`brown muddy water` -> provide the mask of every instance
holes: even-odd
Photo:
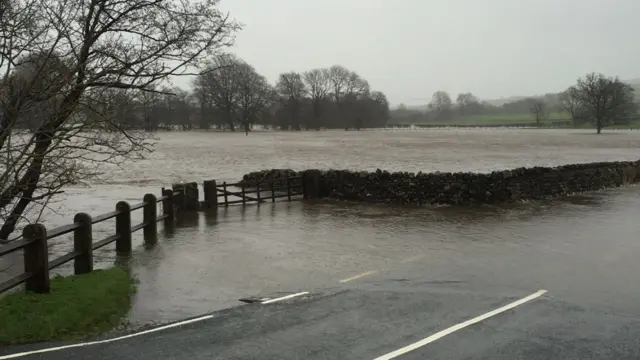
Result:
[[[391,271],[409,257],[420,255],[431,264],[426,278],[455,273],[468,281],[483,273],[501,285],[516,286],[545,284],[547,288],[566,288],[566,281],[574,283],[587,280],[557,275],[582,269],[604,286],[632,280],[630,271],[597,272],[634,263],[640,253],[636,209],[640,208],[640,191],[634,186],[555,200],[498,207],[450,208],[404,208],[324,202],[316,204],[297,202],[222,208],[215,214],[196,213],[181,220],[172,232],[161,231],[157,246],[145,250],[139,233],[135,238],[133,256],[128,261],[140,283],[130,318],[134,325],[169,321],[238,305],[238,298],[289,291],[304,291],[339,286],[339,279],[373,269]],[[249,135],[226,133],[159,133],[155,151],[147,159],[123,168],[109,169],[110,177],[93,183],[91,188],[70,188],[43,221],[48,228],[69,223],[77,211],[96,215],[113,210],[118,200],[138,202],[147,191],[158,194],[161,187],[179,181],[238,180],[247,172],[268,168],[338,168],[367,170],[432,171],[488,171],[525,166],[544,166],[596,161],[637,160],[640,156],[640,131],[622,131],[596,136],[593,131],[509,129],[428,129],[349,132],[335,131],[288,133],[258,132]],[[113,246],[101,249],[94,257],[102,268],[115,263]],[[52,257],[65,253],[72,246],[69,237],[54,240],[50,247]],[[96,226],[94,241],[112,234],[113,222]],[[69,273],[71,265],[60,270]],[[141,212],[133,220],[139,223]]]

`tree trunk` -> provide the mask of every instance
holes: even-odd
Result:
[[[21,194],[20,198],[13,208],[11,213],[2,226],[0,230],[0,239],[6,240],[14,230],[24,211],[31,201],[34,193],[37,188],[42,172],[42,167],[46,153],[52,141],[53,133],[45,130],[46,131],[40,131],[35,135],[36,139],[36,146],[31,152],[30,156],[31,158],[29,166],[22,178],[6,190],[0,197],[0,208],[4,209],[15,199]]]
[[[27,206],[31,203],[33,194],[36,188],[35,184],[30,185],[28,189],[22,193],[22,197],[18,202],[13,209],[11,213],[4,223],[0,229],[0,240],[7,240],[8,238],[14,231],[17,223],[20,219]]]

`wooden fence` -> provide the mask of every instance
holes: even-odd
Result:
[[[83,274],[93,271],[93,252],[114,242],[117,255],[129,255],[132,250],[132,233],[142,229],[145,244],[154,244],[157,240],[157,223],[163,220],[165,228],[172,226],[178,212],[182,211],[197,210],[202,207],[213,208],[235,204],[259,203],[270,200],[274,202],[281,197],[291,201],[295,196],[304,194],[303,177],[291,177],[283,179],[275,179],[252,183],[241,182],[237,183],[223,183],[219,187],[214,180],[204,182],[205,201],[201,203],[198,198],[197,183],[174,184],[172,189],[162,189],[162,195],[158,198],[153,194],[146,194],[142,202],[132,205],[124,201],[117,202],[115,211],[94,217],[86,213],[78,213],[71,224],[48,230],[41,224],[29,224],[23,230],[21,238],[0,247],[0,257],[22,250],[24,259],[24,272],[0,284],[0,294],[24,283],[26,290],[38,293],[48,293],[50,289],[49,271],[74,260],[74,274]],[[48,247],[48,240],[73,232],[73,251],[53,260],[49,260]],[[115,218],[115,234],[94,242],[93,237],[92,225],[106,221]],[[143,213],[143,219],[141,223],[132,226],[131,212],[140,209]],[[311,197],[311,187],[307,186],[305,197]],[[162,204],[162,214],[158,216],[158,204]]]
[[[282,179],[273,179],[249,182],[228,183],[224,182],[220,186],[213,180],[204,182],[205,203],[207,207],[226,206],[237,204],[247,205],[249,203],[260,203],[268,201],[274,202],[278,199],[287,199],[287,201],[292,201],[293,197],[304,195],[304,191],[301,176],[295,176]]]

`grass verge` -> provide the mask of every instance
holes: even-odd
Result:
[[[131,296],[135,291],[135,283],[127,270],[117,267],[104,270],[96,270],[91,273],[65,277],[59,276],[51,279],[51,294],[38,294],[23,292],[12,293],[0,298],[0,344],[5,345],[45,341],[78,339],[108,331],[119,325],[130,308]]]

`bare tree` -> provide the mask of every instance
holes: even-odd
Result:
[[[441,120],[448,120],[451,118],[452,114],[453,103],[449,94],[445,91],[440,90],[433,93],[431,102],[429,103],[428,108],[430,111],[434,112],[437,118]]]
[[[349,96],[354,97],[364,96],[368,95],[370,91],[370,87],[368,81],[363,78],[355,72],[350,72],[350,73],[347,79],[345,90],[345,96]]]
[[[240,92],[239,75],[242,72],[238,69],[244,65],[244,61],[232,54],[221,54],[214,57],[207,66],[208,71],[201,75],[196,80],[196,91],[201,92],[208,98],[216,112],[222,118],[222,122],[232,131],[235,131],[237,114],[235,113],[238,107]]]
[[[290,124],[292,125],[295,130],[300,130],[301,127],[300,122],[301,112],[303,101],[307,93],[307,87],[303,80],[302,75],[296,72],[287,72],[280,75],[276,84],[275,89],[281,98],[284,105],[289,111],[291,118]],[[305,121],[305,127],[308,131],[308,123]]]
[[[311,101],[312,111],[314,119],[313,119],[316,129],[319,129],[320,121],[323,111],[323,105],[327,99],[329,92],[329,71],[326,69],[311,69],[313,70],[306,71],[303,76],[308,90]]]
[[[332,65],[327,71],[330,90],[329,94],[330,94],[334,106],[337,113],[332,118],[331,122],[329,123],[330,127],[338,127],[342,126],[344,121],[343,110],[343,103],[345,94],[345,90],[351,72],[346,68],[340,65]]]
[[[150,86],[175,75],[184,75],[197,68],[205,58],[232,44],[234,32],[240,27],[218,9],[216,0],[187,1],[111,0],[76,1],[62,0],[4,0],[0,17],[0,68],[4,73],[0,80],[0,155],[3,159],[0,175],[0,211],[5,221],[0,231],[0,239],[7,239],[29,207],[35,204],[41,206],[66,185],[85,181],[101,174],[99,167],[138,157],[151,148],[145,135],[130,131],[113,120],[109,112],[102,112],[107,106],[93,107],[113,89],[155,91]],[[19,121],[29,108],[49,101],[53,104],[31,135],[19,133]],[[35,54],[39,60],[33,61],[32,72],[20,72],[20,61]]]
[[[147,132],[155,131],[158,126],[157,121],[161,114],[160,107],[161,109],[161,94],[156,89],[158,87],[153,85],[149,88],[153,91],[140,91],[137,95],[137,99],[138,100],[142,118],[143,127]]]
[[[471,104],[475,103],[479,103],[479,100],[476,96],[471,93],[461,93],[457,95],[456,101],[458,105],[458,106],[462,108],[467,107]]]
[[[173,88],[170,92],[176,95],[166,97],[167,101],[171,103],[174,110],[173,119],[177,120],[177,125],[179,125],[182,130],[187,131],[193,129],[195,111],[195,102],[196,100],[191,93],[179,88]]]
[[[243,60],[232,54],[222,54],[215,57],[209,64],[210,71],[199,76],[195,82],[195,91],[205,101],[211,105],[210,110],[223,119],[223,123],[233,131],[241,125],[246,134],[273,99],[273,95],[271,87],[263,76],[257,73],[254,68]]]
[[[213,125],[215,120],[216,120],[214,115],[216,111],[214,110],[213,95],[211,92],[212,89],[206,84],[205,77],[200,76],[195,78],[193,82],[193,96],[198,108],[197,110],[199,119],[199,129],[208,130]]]
[[[529,98],[530,106],[530,112],[533,116],[535,120],[538,127],[541,125],[541,122],[548,119],[548,114],[546,102],[540,98]]]
[[[328,77],[331,89],[331,94],[335,102],[339,104],[345,92],[345,89],[349,80],[349,76],[351,75],[350,71],[344,67],[339,65],[333,65],[328,70]]]
[[[629,85],[621,81],[617,78],[609,78],[601,74],[590,73],[582,78],[578,79],[574,89],[569,94],[587,114],[588,118],[595,122],[597,133],[600,134],[604,126],[618,122],[636,114],[637,109],[634,100],[634,89]]]
[[[370,97],[370,87],[368,81],[367,81],[354,72],[350,72],[347,80],[343,97],[344,97],[344,103],[339,110],[342,112],[345,130],[353,128],[360,130],[363,126],[365,120],[364,118],[366,110],[363,109],[363,105],[366,109],[365,101],[361,101]]]
[[[560,111],[565,111],[569,113],[571,117],[574,126],[579,124],[588,120],[586,115],[585,110],[580,103],[576,94],[577,90],[575,86],[570,86],[567,90],[563,92],[558,95],[559,107]]]
[[[477,97],[471,93],[459,93],[456,99],[457,107],[460,114],[465,115],[477,113],[481,112],[483,108],[478,97]]]
[[[371,103],[371,108],[368,115],[371,119],[372,125],[374,127],[384,127],[389,119],[390,113],[390,108],[388,100],[385,94],[379,91],[372,91],[370,95]]]
[[[238,113],[246,135],[247,135],[252,126],[265,109],[268,108],[273,98],[272,90],[265,77],[261,75],[249,64],[244,63],[235,68],[239,86],[238,106],[239,108]]]

